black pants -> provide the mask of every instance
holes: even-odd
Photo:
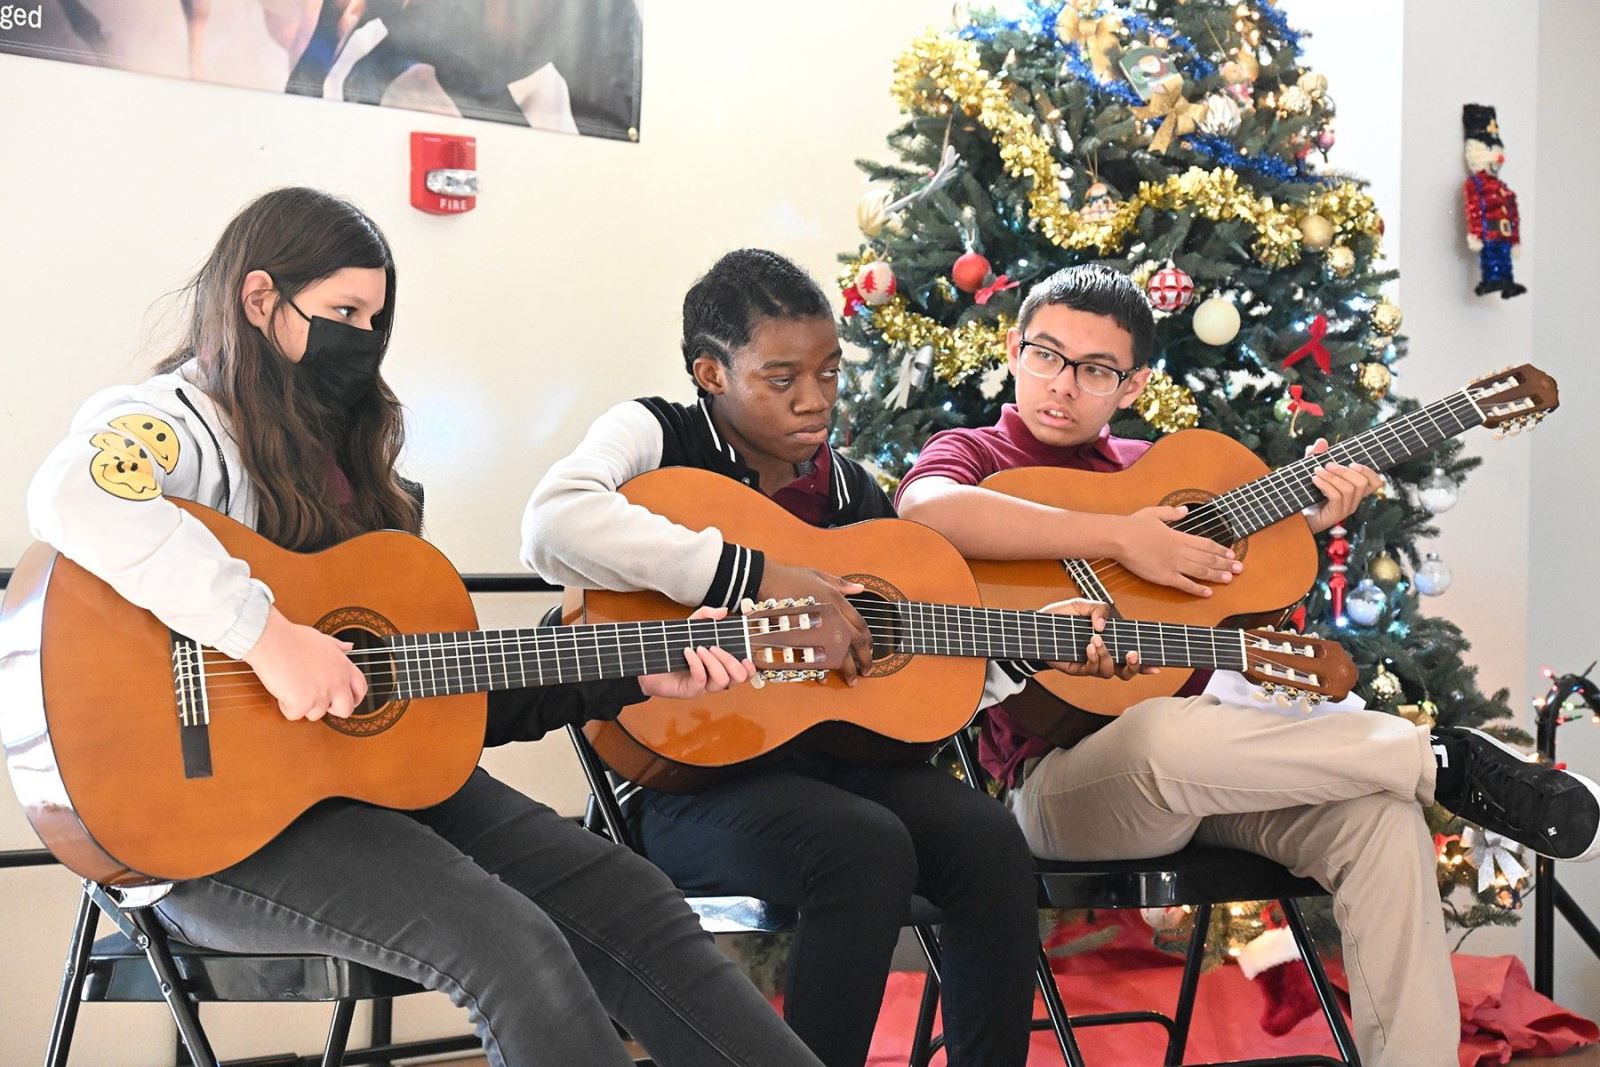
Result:
[[[607,1016],[615,1018],[664,1066],[755,1065],[816,1067],[816,1061],[733,964],[720,954],[680,895],[656,868],[479,771],[457,794],[436,807],[406,814],[352,801],[327,801],[308,812],[256,855],[214,876],[182,884],[158,907],[168,927],[193,944],[240,952],[306,951],[347,957],[444,992],[471,1014],[493,1067],[627,1067],[631,1062]]]
[[[897,939],[914,892],[933,902],[942,912],[944,1024],[955,1066],[1017,1067],[1026,1061],[1037,937],[1037,906],[1032,860],[1018,825],[1005,807],[932,765],[864,769],[810,756],[787,758],[770,768],[697,795],[677,796],[645,791],[635,819],[645,853],[690,894],[744,894],[799,908],[800,918],[789,961],[784,1011],[792,1028],[829,1067],[860,1067],[866,1059]]]

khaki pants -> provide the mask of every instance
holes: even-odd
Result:
[[[1042,857],[1076,861],[1145,858],[1171,853],[1191,842],[1242,849],[1268,857],[1330,889],[1344,949],[1358,1045],[1365,1067],[1456,1067],[1459,1036],[1458,1010],[1435,877],[1435,851],[1420,807],[1433,801],[1435,764],[1426,730],[1385,712],[1351,711],[1301,718],[1201,697],[1145,700],[1071,749],[1053,751],[1035,764],[1009,801],[1033,850]]]

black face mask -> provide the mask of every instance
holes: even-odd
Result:
[[[307,321],[309,326],[305,351],[297,367],[319,401],[330,410],[345,412],[366,396],[375,384],[384,351],[384,337],[378,330],[366,330],[322,316],[307,316],[291,299],[288,304]]]

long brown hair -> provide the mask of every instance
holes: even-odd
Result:
[[[382,268],[386,276],[386,299],[373,324],[387,348],[394,318],[397,279],[390,249],[379,229],[364,213],[343,199],[310,188],[294,187],[268,192],[245,207],[229,223],[207,260],[184,290],[189,323],[181,344],[157,369],[169,372],[194,357],[198,361],[200,386],[225,413],[258,498],[257,530],[278,544],[301,551],[322,548],[369,529],[392,528],[418,532],[421,506],[393,469],[404,442],[403,408],[380,375],[374,387],[348,411],[327,411],[282,354],[270,322],[266,336],[247,321],[240,297],[244,279],[253,269],[268,272],[282,297],[291,298],[308,286],[344,268]],[[333,502],[327,458],[330,451],[350,482],[355,500],[347,507]]]

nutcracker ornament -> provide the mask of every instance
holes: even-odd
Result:
[[[1497,176],[1506,159],[1494,107],[1467,103],[1462,110],[1465,141],[1464,156],[1469,175],[1463,187],[1468,234],[1467,246],[1479,255],[1481,280],[1474,290],[1479,295],[1498,291],[1503,299],[1522,294],[1527,289],[1513,279],[1512,255],[1520,243],[1520,226],[1516,194]]]

